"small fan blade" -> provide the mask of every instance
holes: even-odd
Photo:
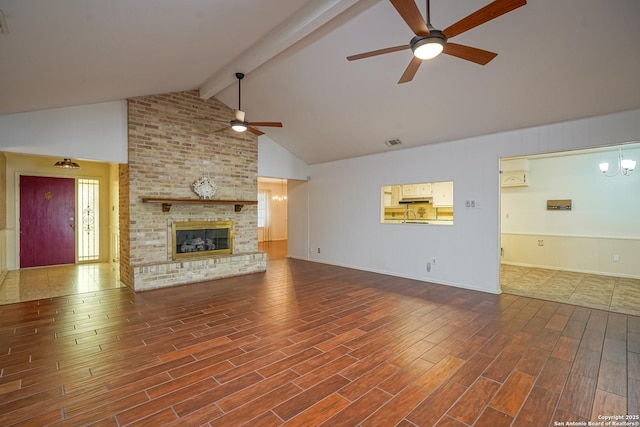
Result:
[[[359,54],[347,57],[347,60],[352,61],[366,58],[383,54],[395,52],[408,49],[410,48],[410,45],[406,44],[408,45],[404,45],[387,48],[377,50]]]
[[[526,0],[496,0],[491,3],[471,14],[445,29],[443,33],[448,39],[474,28],[526,4]]]
[[[473,62],[484,66],[498,55],[496,53],[472,47],[448,42],[444,48],[443,53]]]
[[[259,126],[272,127],[283,127],[283,124],[280,122],[252,122],[254,121],[250,122],[250,125],[255,127],[256,126],[261,127]]]
[[[422,60],[414,56],[409,64],[398,82],[398,84],[409,82],[413,79],[416,73],[422,62]]]
[[[235,110],[235,118],[240,121],[243,122],[245,121],[245,112],[240,110]]]
[[[392,4],[403,19],[414,33],[416,36],[429,36],[429,30],[414,0],[390,0]]]
[[[249,132],[257,136],[263,135],[265,133],[261,131],[250,126],[247,129]]]

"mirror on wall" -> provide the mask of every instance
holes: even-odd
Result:
[[[384,185],[381,189],[381,223],[390,224],[420,224],[443,225],[453,225],[453,181],[442,181],[440,182],[431,182],[390,185]]]

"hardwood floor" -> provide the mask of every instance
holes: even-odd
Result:
[[[266,253],[268,262],[269,261],[286,258],[288,251],[287,253],[288,244],[287,240],[280,240],[276,241],[271,241],[259,242],[258,246],[258,250]]]
[[[0,425],[192,426],[276,426],[547,426],[557,422],[597,420],[599,415],[640,414],[640,317],[512,295],[494,295],[293,259],[270,259],[268,272],[135,294],[125,287],[0,306]]]

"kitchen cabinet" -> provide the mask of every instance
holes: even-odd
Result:
[[[510,187],[527,186],[529,185],[528,180],[527,171],[523,170],[517,171],[503,171],[501,175],[501,187]]]
[[[402,185],[402,198],[411,198],[432,197],[432,183],[421,183],[417,184],[408,184]]]
[[[500,178],[501,182],[501,187],[514,187],[529,186],[529,167],[527,159],[514,159],[510,160],[501,160],[501,174]]]
[[[447,181],[445,182],[436,182],[432,183],[433,195],[433,206],[438,207],[453,207],[453,181]]]
[[[416,196],[421,197],[432,197],[433,193],[432,192],[432,183],[421,183],[419,184],[415,184],[416,188]]]
[[[383,207],[396,207],[401,206],[399,202],[401,198],[401,190],[400,186],[393,185],[395,186],[383,186]]]
[[[417,188],[415,184],[404,184],[406,185],[402,185],[402,197],[405,198],[415,198],[417,195]]]

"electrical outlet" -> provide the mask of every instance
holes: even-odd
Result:
[[[430,272],[431,270],[431,264],[432,266],[431,262],[427,262],[427,272]]]
[[[318,246],[317,251],[317,253],[320,254],[321,252],[321,250]]]
[[[617,255],[613,255],[613,262],[620,262],[620,256],[616,254]]]

